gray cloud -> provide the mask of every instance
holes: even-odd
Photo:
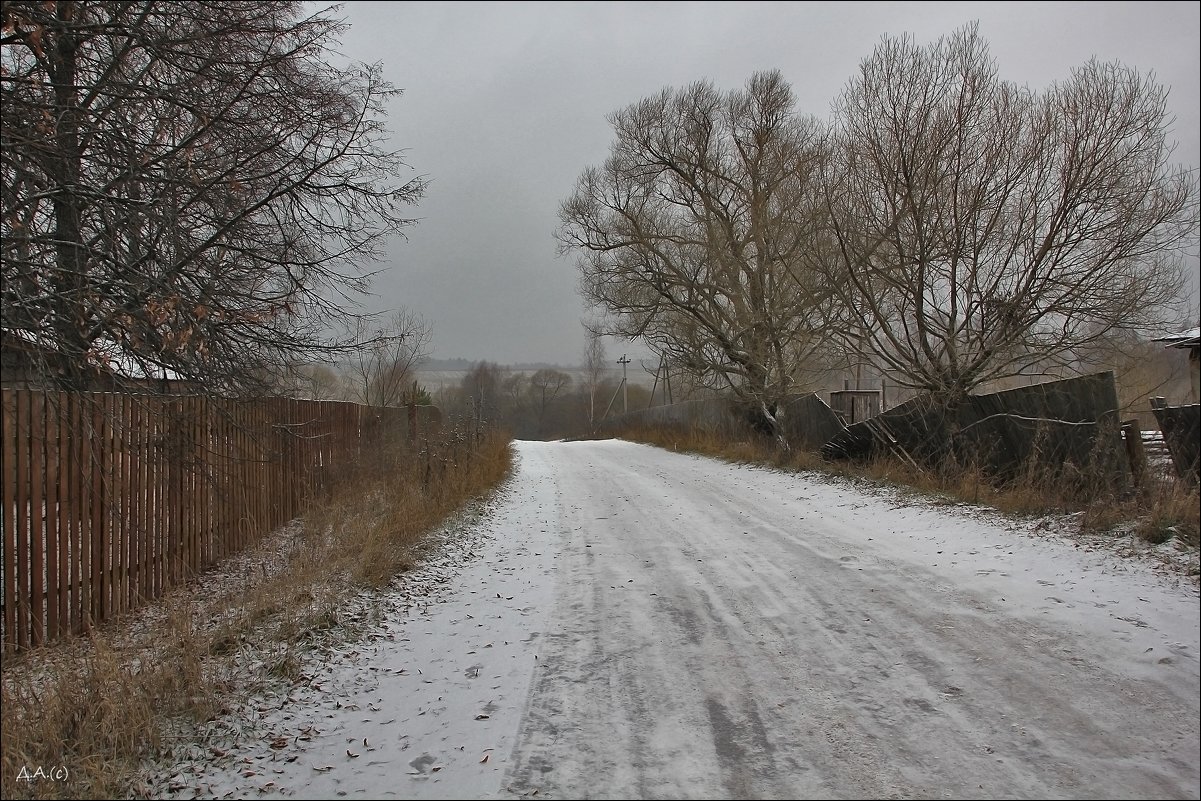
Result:
[[[584,342],[579,322],[585,311],[576,291],[576,272],[570,259],[555,257],[556,209],[583,168],[604,160],[610,138],[605,114],[661,89],[706,77],[723,89],[738,88],[756,70],[778,68],[794,86],[801,110],[826,118],[831,100],[883,35],[909,33],[925,43],[976,19],[1004,78],[1038,88],[1068,77],[1072,68],[1092,57],[1126,63],[1170,86],[1177,162],[1199,165],[1200,4],[1191,3],[425,3],[349,2],[338,15],[352,26],[343,39],[343,53],[354,60],[383,62],[386,76],[405,93],[391,108],[390,127],[417,172],[433,181],[408,240],[394,242],[370,303],[375,310],[405,305],[432,321],[436,356],[512,361],[578,362]]]

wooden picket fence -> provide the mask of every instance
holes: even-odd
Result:
[[[350,403],[273,398],[240,403],[190,396],[159,396],[100,393],[73,394],[6,388],[2,394],[2,617],[4,652],[31,647],[86,630],[151,600],[297,516],[325,478],[358,455],[360,447],[392,435],[405,436],[411,415],[401,408],[378,409]]]

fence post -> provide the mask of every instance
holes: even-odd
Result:
[[[92,482],[92,491],[90,499],[91,533],[90,545],[91,571],[90,617],[93,624],[97,624],[106,619],[107,562],[106,555],[107,535],[106,473],[109,455],[105,440],[106,424],[106,393],[93,393],[90,397],[91,402]]]
[[[1134,484],[1138,486],[1142,486],[1147,470],[1147,460],[1139,423],[1137,419],[1122,421],[1121,430]]]
[[[129,446],[131,397],[127,394],[117,395],[114,408],[115,422],[113,440],[115,458],[114,489],[115,543],[112,568],[113,574],[113,613],[118,616],[128,609],[128,579],[131,501],[130,490],[130,458]]]
[[[0,455],[0,468],[3,481],[3,535],[4,539],[3,586],[4,650],[10,652],[18,647],[17,628],[18,611],[16,607],[17,546],[19,531],[15,518],[17,507],[16,490],[19,478],[17,463],[18,444],[20,440],[17,411],[17,401],[19,390],[4,390],[2,394],[2,416],[0,420],[0,441],[4,450]]]
[[[76,561],[73,579],[74,610],[76,614],[76,631],[80,633],[89,630],[92,619],[91,592],[92,525],[91,502],[93,493],[92,420],[89,401],[85,395],[76,393],[72,418],[73,446],[77,487],[74,515],[76,523],[73,543],[76,547]]]
[[[66,505],[60,493],[65,476],[63,468],[61,409],[62,397],[60,393],[48,393],[45,429],[47,460],[47,499],[46,503],[47,561],[47,639],[52,640],[57,639],[63,626],[65,607],[63,572],[66,542],[64,538],[63,521],[66,515]]]

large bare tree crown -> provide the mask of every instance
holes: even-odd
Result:
[[[642,338],[673,363],[715,385],[727,386],[772,429],[778,407],[798,391],[805,367],[823,348],[820,326],[824,291],[818,282],[809,282],[802,256],[813,237],[821,195],[815,179],[826,153],[825,132],[817,120],[796,113],[793,92],[777,71],[754,74],[743,90],[722,94],[706,81],[664,91],[612,113],[609,118],[615,138],[605,164],[583,171],[572,195],[561,204],[558,237],[563,252],[577,253],[583,295],[602,315],[603,333]]]
[[[875,364],[904,386],[954,397],[992,379],[1023,375],[1071,373],[1092,348],[1121,332],[1154,330],[1173,319],[1181,293],[1180,249],[1197,234],[1196,172],[1171,165],[1165,87],[1121,64],[1089,62],[1041,94],[1003,80],[974,24],[923,48],[907,37],[884,39],[835,101],[834,153],[822,178],[829,214],[822,246],[809,252],[815,269],[827,275],[840,317],[829,329],[845,349]]]
[[[76,1],[72,2],[5,2],[0,39],[2,138],[3,327],[38,343],[48,361],[46,376],[70,387],[86,384],[95,367],[121,362],[149,375],[167,370],[216,390],[249,391],[282,364],[334,344],[326,332],[349,315],[350,299],[366,288],[369,275],[362,267],[376,256],[381,242],[413,223],[402,211],[421,197],[425,185],[386,142],[383,107],[398,91],[382,79],[380,65],[334,66],[340,22],[293,2]]]

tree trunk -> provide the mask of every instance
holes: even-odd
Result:
[[[81,157],[79,141],[79,119],[75,36],[67,30],[73,18],[74,3],[60,3],[58,20],[63,23],[53,47],[49,48],[50,76],[54,89],[55,119],[55,150],[47,165],[60,189],[53,196],[57,261],[55,276],[55,291],[58,296],[61,311],[52,324],[58,337],[62,375],[75,390],[85,389],[85,356],[89,347],[83,336],[87,326],[85,259],[81,239],[82,215],[80,189]]]

